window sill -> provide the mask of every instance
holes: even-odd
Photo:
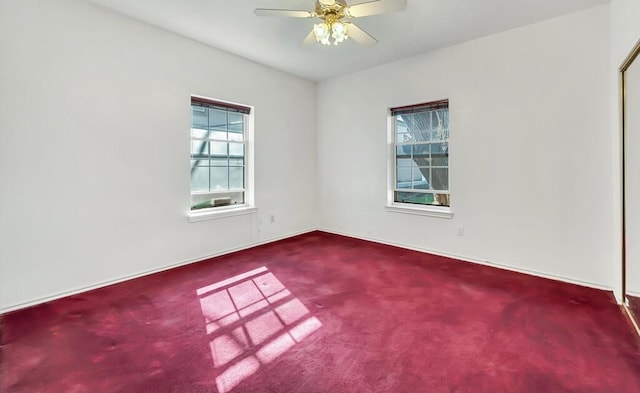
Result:
[[[252,214],[257,212],[257,208],[246,205],[240,205],[242,206],[223,207],[204,209],[193,211],[188,211],[187,216],[188,222],[196,222],[208,220],[242,215]]]
[[[392,204],[385,206],[386,210],[390,212],[418,215],[429,216],[433,217],[449,219],[453,218],[453,213],[449,207],[433,206],[419,206],[403,204]]]

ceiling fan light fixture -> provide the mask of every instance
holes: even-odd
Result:
[[[313,32],[315,36],[316,41],[324,45],[328,45],[332,44],[337,45],[342,42],[348,38],[347,29],[347,25],[339,21],[331,23],[326,22],[314,24]],[[330,41],[332,37],[333,41]]]
[[[320,23],[318,24],[314,24],[314,26],[313,31],[317,41],[325,45],[329,45],[330,43],[329,39],[331,35],[330,30],[330,26],[326,23]]]
[[[346,24],[345,24],[341,22],[337,22],[332,25],[332,36],[334,39],[334,44],[336,45],[342,42],[349,37],[347,33],[348,33]]]

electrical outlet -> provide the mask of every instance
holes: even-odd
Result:
[[[457,235],[460,236],[464,236],[464,227],[461,226],[457,228]]]
[[[270,216],[270,222],[273,223],[275,222],[275,216],[276,215],[272,214]]]

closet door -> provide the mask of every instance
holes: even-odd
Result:
[[[625,265],[625,300],[629,311],[635,317],[635,321],[640,322],[640,59],[638,55],[640,45],[636,45],[630,56],[621,69],[622,73],[623,99],[623,126],[624,160],[625,220],[625,240],[626,246]]]

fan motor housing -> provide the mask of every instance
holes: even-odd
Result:
[[[315,13],[319,18],[325,18],[329,17],[335,19],[333,20],[338,20],[344,17],[345,15],[344,11],[347,6],[346,2],[343,0],[336,0],[331,4],[324,4],[319,0],[316,2]]]

